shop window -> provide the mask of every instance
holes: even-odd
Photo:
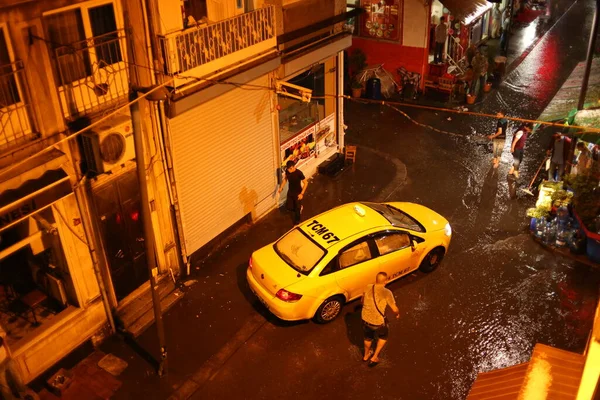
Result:
[[[60,86],[72,83],[92,75],[98,67],[102,68],[123,61],[120,40],[120,33],[117,27],[114,5],[110,3],[98,6],[76,8],[51,14],[44,17],[44,21],[47,29],[49,44],[55,64],[57,81]]]
[[[279,115],[280,143],[284,143],[325,117],[325,68],[324,64],[320,64],[307,71],[289,80],[289,83],[312,90],[312,96],[317,98],[308,103],[288,97],[280,95],[278,97],[278,102],[280,109]]]
[[[7,335],[8,344],[15,343],[40,326],[46,325],[65,309],[70,306],[78,306],[77,297],[62,248],[60,238],[56,229],[52,208],[47,208],[24,221],[0,233],[0,324]]]

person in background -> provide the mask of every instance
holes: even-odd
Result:
[[[470,93],[478,97],[487,79],[488,63],[487,57],[483,54],[483,50],[479,48],[476,53],[472,61],[473,73],[473,77],[470,89]]]
[[[492,11],[492,23],[491,38],[494,39],[500,36],[502,13],[500,9],[499,4],[494,4]]]
[[[12,358],[4,340],[4,337],[0,335],[0,392],[3,400],[24,399],[35,399],[31,394],[32,393],[23,382],[21,378],[20,373],[16,364]],[[17,390],[17,396],[13,392],[13,388]]]
[[[375,367],[379,362],[379,354],[387,342],[389,332],[385,315],[385,309],[389,306],[396,315],[396,319],[400,317],[399,309],[396,305],[393,294],[385,285],[389,276],[384,272],[379,272],[376,276],[376,283],[367,285],[361,299],[362,307],[361,317],[363,321],[364,329],[364,354],[363,361],[369,361],[368,367]],[[374,352],[371,352],[372,344],[377,335],[377,344]]]
[[[579,149],[579,154],[576,161],[577,169],[577,174],[585,175],[589,175],[592,165],[592,154],[589,148],[585,144],[583,141],[578,141],[576,147],[578,151]]]
[[[548,171],[548,181],[561,180],[565,170],[565,166],[570,153],[571,139],[560,133],[553,135],[551,142],[547,151],[547,155],[551,157],[550,168]]]
[[[513,165],[509,171],[508,174],[513,176],[518,179],[519,177],[519,171],[520,165],[523,159],[524,150],[527,139],[532,130],[532,123],[525,123],[514,134],[511,146],[511,152],[513,156]]]
[[[440,23],[437,26],[435,30],[435,38],[436,40],[434,56],[434,63],[438,64],[443,62],[444,51],[444,47],[447,39],[448,31],[448,26],[445,22],[445,18],[443,15],[440,19]]]
[[[289,160],[286,164],[286,172],[279,189],[277,193],[281,193],[286,183],[289,182],[288,192],[287,193],[286,206],[289,211],[293,212],[293,220],[295,226],[301,221],[301,213],[303,209],[302,202],[303,197],[308,185],[308,183],[302,171],[296,168],[295,161]]]
[[[500,111],[495,115],[498,119],[495,133],[491,135],[488,135],[488,139],[493,140],[493,164],[494,168],[498,168],[504,147],[506,139],[506,134],[508,126],[508,121],[505,117],[504,111]]]
[[[477,53],[477,48],[476,46],[472,41],[466,51],[466,57],[468,64],[469,68],[470,66],[471,68],[473,59]]]
[[[510,24],[511,18],[508,8],[504,10],[502,20],[502,30],[500,44],[500,49],[502,53],[506,55],[506,54],[508,50],[506,47],[509,32],[508,32]]]

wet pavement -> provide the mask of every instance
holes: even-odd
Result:
[[[536,342],[575,352],[583,351],[592,322],[600,281],[600,269],[581,265],[543,249],[529,237],[525,211],[535,200],[522,192],[536,170],[553,130],[541,130],[529,140],[519,182],[506,179],[511,158],[506,147],[499,170],[491,169],[491,154],[483,136],[494,131],[495,121],[477,117],[405,108],[405,112],[421,123],[456,134],[448,135],[415,125],[389,106],[346,102],[347,143],[359,146],[356,165],[335,178],[317,176],[311,181],[305,203],[305,219],[344,202],[359,200],[419,202],[439,212],[451,222],[454,232],[451,247],[441,267],[431,274],[414,273],[390,285],[401,311],[401,319],[391,321],[389,344],[383,351],[381,364],[371,370],[361,363],[362,330],[357,303],[346,305],[340,318],[324,326],[312,322],[284,323],[273,318],[249,292],[244,276],[250,252],[276,239],[290,227],[289,215],[276,211],[254,225],[243,229],[207,258],[192,260],[192,278],[198,281],[165,317],[170,363],[168,376],[158,380],[149,364],[117,336],[108,340],[101,348],[126,360],[130,365],[120,377],[125,381],[116,398],[165,398],[187,381],[196,392],[193,399],[241,398],[252,399],[300,398],[397,399],[464,399],[477,373],[527,361]],[[499,87],[474,108],[490,114],[503,107],[510,116],[534,118],[539,115],[578,62],[585,58],[585,40],[592,20],[593,1],[579,1],[560,18]],[[158,348],[153,326],[139,338],[139,346],[152,352]]]

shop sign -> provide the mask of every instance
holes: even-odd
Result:
[[[72,189],[68,179],[38,194],[34,197],[25,201],[18,200],[14,202],[2,211],[0,215],[0,230],[16,221],[28,216],[41,209],[49,205],[63,197],[71,193]]]
[[[361,36],[379,39],[384,39],[397,41],[400,40],[402,17],[402,0],[363,0],[362,5],[365,10],[361,19],[360,34]]]
[[[288,141],[281,145],[280,149],[282,156],[282,162],[281,167],[284,171],[287,161],[292,160],[298,165],[316,155],[317,142],[320,145],[326,145],[334,139],[335,125],[335,114],[331,114],[324,119],[313,124]]]

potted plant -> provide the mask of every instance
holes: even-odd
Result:
[[[361,81],[360,83],[357,79],[353,79],[351,85],[352,93],[352,97],[355,98],[360,98],[362,94],[362,91],[363,87]]]
[[[351,53],[348,59],[349,71],[351,79],[350,85],[352,90],[353,97],[360,97],[360,92],[358,92],[359,87],[362,92],[362,85],[359,79],[359,74],[365,69],[367,65],[366,60],[366,55],[361,49],[355,48]],[[355,94],[358,93],[358,95]]]

